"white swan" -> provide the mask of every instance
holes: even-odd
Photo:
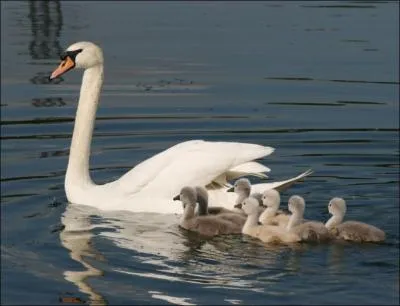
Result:
[[[243,226],[222,218],[218,218],[217,215],[210,215],[196,216],[195,211],[196,203],[198,199],[196,189],[188,186],[186,186],[181,189],[179,196],[174,197],[174,200],[180,200],[183,204],[184,212],[181,218],[180,225],[183,228],[190,231],[196,232],[202,235],[211,237],[219,235],[230,234],[240,234]]]
[[[207,186],[209,193],[209,204],[215,206],[223,206],[229,209],[234,205],[235,198],[232,194],[224,192],[228,189],[228,180],[247,175],[256,175],[261,176],[270,169],[253,160],[267,156],[273,152],[274,148],[258,145],[233,142],[210,142],[199,140],[187,141],[176,145],[140,163],[117,180],[101,185],[95,184],[90,177],[89,168],[89,161],[91,141],[103,78],[103,59],[102,50],[96,45],[90,42],[79,42],[71,45],[61,57],[62,61],[58,68],[50,75],[51,80],[74,68],[82,68],[84,71],[80,93],[65,180],[65,189],[68,201],[77,204],[90,205],[102,210],[126,210],[137,212],[180,213],[182,209],[173,204],[172,197],[178,194],[182,186]],[[310,174],[306,172],[296,177],[283,181],[258,184],[252,187],[256,191],[262,192],[267,189],[280,187],[284,188]]]
[[[332,216],[325,225],[328,230],[337,238],[351,241],[362,242],[381,242],[385,240],[385,232],[378,228],[369,224],[361,222],[355,221],[347,221],[342,224],[346,211],[346,203],[344,199],[336,197],[331,199],[328,205],[328,211]]]

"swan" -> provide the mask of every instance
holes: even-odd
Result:
[[[280,195],[278,191],[274,189],[264,191],[262,197],[263,205],[267,207],[261,214],[259,218],[259,222],[264,225],[276,225],[286,227],[289,221],[290,215],[285,213],[279,209],[280,203]]]
[[[347,221],[342,224],[346,211],[346,203],[344,199],[339,197],[335,197],[330,200],[328,206],[328,210],[332,217],[327,221],[325,225],[328,230],[337,238],[351,241],[362,242],[381,242],[385,240],[385,232],[378,228],[372,225],[366,223],[355,221]]]
[[[197,195],[197,200],[198,204],[196,207],[197,211],[195,211],[196,216],[197,215],[214,215],[222,213],[231,213],[232,211],[223,207],[219,206],[211,206],[213,207],[208,206],[208,193],[206,188],[201,186],[196,186],[195,188]],[[175,197],[174,200],[179,199],[178,197]]]
[[[195,212],[196,202],[198,198],[195,187],[186,186],[181,189],[179,196],[174,197],[174,201],[179,199],[183,204],[184,212],[181,218],[180,222],[180,226],[186,230],[193,231],[205,236],[212,236],[227,234],[240,234],[241,232],[242,226],[234,223],[222,218],[212,215],[195,216]]]
[[[209,193],[209,204],[213,206],[222,206],[230,209],[234,204],[235,198],[230,194],[225,192],[229,187],[228,181],[241,176],[252,175],[265,177],[264,173],[271,170],[257,161],[275,151],[272,147],[254,144],[233,142],[215,142],[200,140],[191,140],[179,143],[163,151],[140,163],[116,180],[100,185],[92,181],[89,170],[89,160],[92,137],[103,79],[103,71],[104,63],[102,49],[92,42],[78,42],[69,46],[61,56],[61,63],[52,73],[48,79],[52,80],[75,68],[79,68],[84,70],[70,148],[69,156],[64,185],[67,198],[69,203],[93,206],[101,210],[126,210],[134,212],[175,213],[182,212],[177,205],[172,205],[172,197],[178,193],[183,186],[207,186]],[[297,176],[283,181],[257,184],[254,189],[263,190],[273,188],[285,188],[311,174],[307,171]]]
[[[302,197],[295,195],[289,198],[288,205],[289,210],[292,214],[286,227],[270,225],[258,225],[258,221],[260,213],[257,199],[250,197],[246,199],[242,202],[242,209],[248,216],[246,221],[242,229],[242,233],[259,239],[266,243],[276,242],[281,243],[310,242],[315,242],[326,241],[332,238],[323,223],[312,221],[302,223],[305,206],[305,202]]]
[[[299,237],[300,241],[317,242],[330,240],[332,238],[330,233],[322,222],[312,221],[306,221],[305,223],[303,218],[305,207],[305,199],[298,195],[294,195],[289,198],[288,203],[288,208],[291,214],[289,221],[286,227],[286,230],[295,234]]]
[[[197,194],[197,200],[199,209],[198,210],[198,215],[200,216],[213,215],[218,218],[222,218],[223,219],[228,220],[238,225],[242,228],[247,218],[241,213],[237,213],[222,207],[208,207],[208,201],[207,190],[202,187],[198,186],[195,187]]]
[[[258,222],[260,214],[258,199],[251,197],[247,197],[242,203],[242,208],[246,215],[247,215],[247,219],[242,229],[242,234],[254,237],[266,243],[278,242],[289,243],[294,242],[298,242],[302,239],[295,233],[286,230],[286,228],[272,225],[259,225]]]
[[[251,196],[257,199],[259,203],[260,206],[262,206],[262,194],[258,192],[252,193],[251,192],[251,184],[249,179],[245,178],[241,178],[237,180],[236,180],[234,184],[231,188],[226,191],[229,192],[235,192],[237,195],[236,203],[234,204],[238,205],[242,203],[244,199],[245,199]]]

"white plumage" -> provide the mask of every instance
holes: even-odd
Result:
[[[126,210],[137,212],[182,213],[181,208],[171,200],[177,194],[183,186],[206,186],[209,192],[209,205],[223,206],[231,210],[235,201],[235,195],[226,192],[229,185],[228,180],[245,175],[255,175],[261,177],[270,169],[254,161],[272,153],[274,148],[262,145],[232,142],[211,142],[200,140],[193,140],[180,143],[140,163],[117,180],[103,185],[96,185],[90,177],[89,166],[90,147],[96,114],[103,78],[103,60],[102,49],[90,42],[78,42],[67,48],[65,58],[58,68],[52,74],[51,78],[55,78],[74,67],[85,69],[83,76],[65,181],[65,189],[69,202],[93,206],[103,210]],[[280,187],[286,187],[311,173],[305,172],[297,177],[284,181],[254,185],[252,190],[262,192],[266,189]]]

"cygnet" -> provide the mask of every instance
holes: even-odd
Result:
[[[332,216],[325,225],[326,227],[336,238],[350,241],[361,242],[380,242],[385,240],[385,232],[382,230],[372,225],[366,223],[355,221],[350,221],[342,222],[346,213],[346,201],[342,198],[336,197],[331,199],[328,205],[328,211]]]

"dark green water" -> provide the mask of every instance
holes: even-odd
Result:
[[[196,2],[120,2],[1,1],[1,8],[1,260],[1,304],[66,304],[58,299],[73,297],[90,304],[399,304],[399,9],[396,1],[263,2]],[[328,217],[326,206],[332,196],[343,196],[348,202],[348,218],[374,224],[387,232],[387,242],[381,245],[334,244],[285,247],[266,246],[246,237],[217,238],[206,241],[178,229],[176,216],[101,212],[93,209],[67,205],[63,184],[81,76],[81,72],[70,72],[57,84],[48,84],[47,77],[57,64],[59,53],[70,44],[81,40],[95,41],[103,47],[105,58],[105,79],[92,147],[91,169],[95,182],[105,182],[116,178],[139,162],[178,142],[196,138],[215,140],[252,142],[275,147],[276,151],[262,162],[272,169],[270,179],[275,180],[291,177],[311,167],[316,173],[282,194],[283,202],[294,193],[304,195],[308,204],[305,217],[325,221]]]

